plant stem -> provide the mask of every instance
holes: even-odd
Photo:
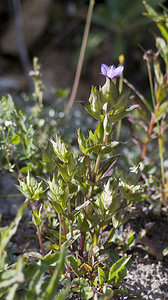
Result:
[[[62,237],[62,218],[60,214],[59,217],[59,250],[61,250],[61,246],[62,240],[61,235]]]
[[[152,109],[149,103],[148,102],[140,92],[130,83],[127,79],[123,78],[123,82],[133,91],[144,104],[151,113],[152,111]]]
[[[119,120],[117,126],[116,140],[118,141],[120,136],[122,123],[122,120]],[[119,92],[121,95],[121,93],[123,89],[123,71],[119,79]],[[121,55],[119,57],[120,64],[123,65],[124,61],[124,57],[125,56]]]
[[[83,256],[84,246],[86,234],[85,232],[81,232],[80,241],[80,245],[79,254],[82,258]]]
[[[68,204],[68,208],[67,206],[68,212],[69,217],[71,214],[71,202],[69,198]],[[71,239],[73,236],[73,228],[71,222],[70,225]],[[70,193],[69,190],[69,183],[67,183],[68,191],[68,193]]]
[[[148,136],[143,146],[141,156],[142,161],[144,158],[145,158],[147,149],[147,146],[150,140],[150,137],[152,133],[154,125],[155,119],[155,115],[153,112],[151,115],[151,118],[148,131]]]
[[[103,231],[104,223],[104,221],[101,226],[99,236],[97,242],[97,246],[99,247],[100,242]]]
[[[94,170],[94,181],[96,182],[97,177],[99,170],[100,162],[102,155],[100,152],[97,157],[97,158]],[[84,245],[86,233],[85,232],[81,232],[80,243],[80,248],[79,253],[81,256],[82,257],[83,255]],[[90,186],[87,199],[90,200],[92,194],[93,188],[94,187]],[[108,138],[108,137],[104,131],[103,141],[106,145],[107,144]],[[86,213],[89,206],[89,204],[85,209],[85,213]]]
[[[88,167],[89,175],[89,179],[92,180],[91,167],[90,158],[87,154]]]
[[[81,47],[80,54],[76,71],[75,78],[72,90],[68,104],[67,108],[65,112],[65,115],[68,115],[71,109],[75,99],[79,83],[81,73],[84,57],[85,52],[86,48],[87,41],[90,28],[92,13],[93,13],[93,9],[95,2],[94,0],[90,0],[89,5],[86,22],[82,43]]]
[[[151,94],[153,105],[153,109],[155,112],[156,102],[154,94],[154,89],[153,85],[152,76],[150,64],[149,60],[147,60],[147,65],[149,80],[150,86]]]
[[[162,186],[162,198],[164,204],[166,201],[166,195],[164,191],[165,187],[165,179],[164,164],[164,147],[163,132],[163,127],[159,126],[159,137],[158,141],[159,151],[160,158],[161,168]]]
[[[99,154],[98,154],[96,162],[94,172],[94,174],[95,182],[99,171],[99,169],[100,163],[102,155],[101,153]]]

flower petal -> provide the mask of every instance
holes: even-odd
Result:
[[[101,67],[101,73],[99,74],[105,75],[103,76],[107,77],[112,80],[113,79],[120,76],[123,71],[124,67],[124,66],[115,67],[114,65],[109,66],[109,68],[106,64],[102,64]]]
[[[122,73],[124,69],[124,66],[120,66],[114,69],[116,70],[113,70],[113,77],[110,79],[114,78],[119,77]]]
[[[102,64],[101,67],[101,73],[99,74],[103,74],[101,75],[107,76],[108,68],[109,68],[106,64]]]
[[[113,74],[115,70],[115,66],[113,65],[112,65],[108,68],[107,77],[111,79],[113,78]]]

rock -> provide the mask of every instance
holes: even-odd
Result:
[[[51,2],[53,0],[29,0],[23,2],[22,7],[21,20],[22,18],[22,28],[26,46],[29,48],[42,34],[47,24],[49,17],[50,8]],[[18,47],[16,33],[14,24],[13,20],[11,20],[8,27],[6,31],[2,37],[1,44],[1,49],[5,54],[18,55]]]

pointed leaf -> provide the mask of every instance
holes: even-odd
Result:
[[[119,279],[119,272],[121,272],[125,267],[125,266],[130,259],[131,257],[131,255],[125,257],[123,257],[120,259],[115,263],[113,265],[110,269],[108,280],[109,282],[113,279],[115,279],[115,283],[117,283]]]

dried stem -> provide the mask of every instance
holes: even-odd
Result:
[[[75,99],[79,83],[79,81],[81,73],[84,57],[85,52],[86,48],[87,41],[90,28],[92,14],[95,1],[94,0],[90,0],[87,16],[85,28],[83,38],[81,47],[80,54],[76,71],[75,78],[72,90],[67,108],[65,112],[65,115],[68,115],[71,109]]]
[[[153,130],[155,119],[155,115],[153,112],[151,115],[151,118],[148,131],[148,135],[147,139],[144,144],[143,147],[141,155],[141,159],[143,160],[145,158],[148,144],[150,140],[151,135]]]

